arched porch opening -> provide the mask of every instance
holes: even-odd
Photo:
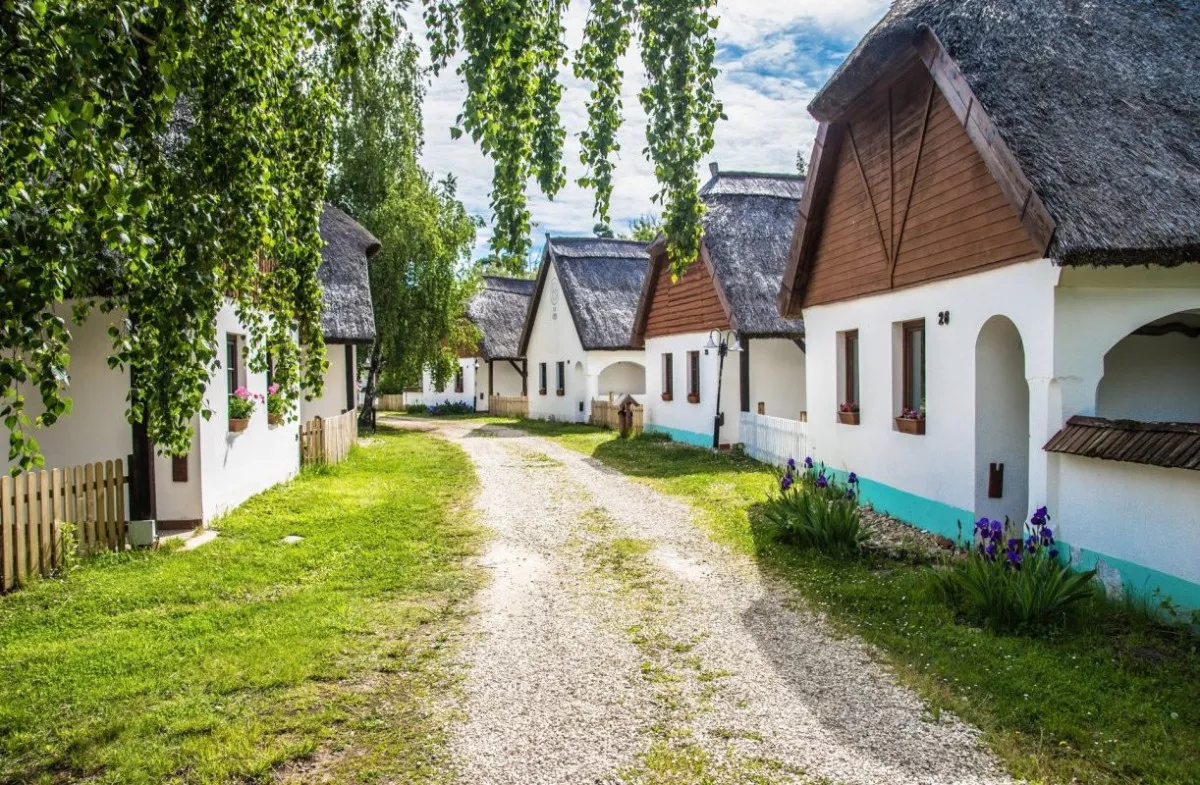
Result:
[[[1151,422],[1200,422],[1200,309],[1175,313],[1148,323],[1128,334],[1111,348],[1104,357],[1104,374],[1096,390],[1096,415],[1105,419]]]
[[[630,361],[620,361],[605,367],[600,373],[598,379],[598,394],[602,396],[611,393],[621,395],[627,394],[636,395],[644,394],[646,389],[646,371],[644,365]]]
[[[1025,374],[1025,350],[1019,331],[1011,320],[1003,316],[994,316],[983,325],[977,339],[975,357],[976,382],[975,387],[975,514],[998,520],[1024,521],[1028,513],[1030,428],[1028,383]]]

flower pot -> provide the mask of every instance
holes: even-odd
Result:
[[[694,404],[699,403],[700,399],[698,394],[688,394],[687,399],[689,403]]]
[[[860,412],[856,412],[838,411],[838,420],[840,424],[855,425],[860,425]]]
[[[895,420],[897,428],[900,432],[912,435],[925,435],[925,420],[912,418],[896,417]]]
[[[669,402],[673,401],[673,394],[669,393],[661,393],[661,399],[665,402]]]
[[[284,419],[282,415],[274,414],[268,414],[268,421],[270,425],[275,426],[281,425],[284,423]]]
[[[228,421],[228,427],[230,432],[241,432],[245,430],[249,423],[249,418],[230,418]]]

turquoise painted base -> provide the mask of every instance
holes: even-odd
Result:
[[[712,433],[706,434],[668,427],[660,425],[650,424],[645,426],[644,430],[648,432],[665,434],[669,436],[673,441],[705,448],[712,448]]]
[[[970,541],[973,536],[973,512],[921,497],[859,475],[860,500],[871,505],[875,509],[925,530],[956,540]],[[1168,598],[1176,605],[1187,610],[1200,609],[1200,585],[1138,564],[1083,548],[1072,549],[1069,543],[1059,541],[1059,548],[1064,558],[1071,553],[1078,555],[1076,566],[1082,569],[1092,569],[1100,561],[1120,574],[1122,589],[1139,596],[1150,596],[1157,588],[1164,599]],[[844,485],[848,477],[848,472],[826,468],[826,474]]]

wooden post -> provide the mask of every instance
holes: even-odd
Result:
[[[6,475],[0,478],[0,590],[9,590],[15,583],[14,529],[15,527],[13,509],[15,502],[12,477]]]
[[[127,526],[125,511],[125,489],[124,474],[122,462],[119,458],[115,463],[115,484],[114,488],[115,496],[117,537],[119,550],[124,550],[126,542]]]
[[[44,470],[38,473],[40,505],[39,546],[42,575],[48,576],[53,568],[52,536],[51,531],[52,526],[51,481],[50,473]]]
[[[100,540],[97,512],[95,483],[96,479],[95,465],[87,464],[84,468],[84,500],[86,512],[84,519],[88,532],[89,545],[93,548],[99,548]]]

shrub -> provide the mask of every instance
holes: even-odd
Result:
[[[834,556],[850,556],[860,553],[870,536],[870,531],[862,525],[856,490],[858,481],[855,474],[850,474],[849,487],[843,488],[827,476],[823,467],[818,469],[808,457],[803,472],[799,471],[794,460],[789,458],[787,469],[779,477],[779,493],[767,502],[763,517],[784,542],[804,548],[812,548]]]
[[[426,404],[418,403],[408,404],[405,410],[407,414],[419,414],[426,413],[429,408]]]
[[[1012,530],[1012,525],[982,518],[975,525],[975,545],[964,557],[933,571],[933,589],[941,598],[968,618],[1001,629],[1037,628],[1063,621],[1079,604],[1095,595],[1094,570],[1079,572],[1071,569],[1060,561],[1047,510],[1043,507],[1038,509],[1024,526],[1024,536],[1009,536],[1022,533]]]
[[[461,402],[448,402],[443,404],[428,406],[427,413],[432,416],[471,414],[475,411],[472,405]]]

